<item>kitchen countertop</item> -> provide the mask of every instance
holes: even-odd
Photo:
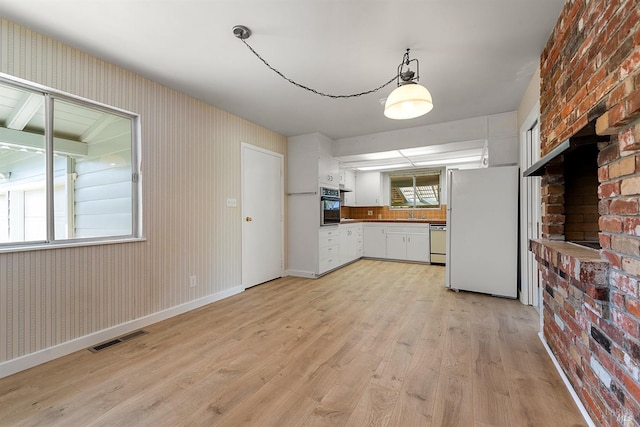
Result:
[[[401,219],[341,219],[341,224],[364,222],[387,223],[413,223],[436,224],[446,224],[446,220],[430,219],[420,219],[416,218],[412,219]]]

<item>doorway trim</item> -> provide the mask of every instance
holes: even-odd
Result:
[[[531,255],[528,249],[528,243],[529,237],[527,220],[529,216],[536,216],[535,221],[539,222],[539,217],[540,211],[528,209],[529,206],[534,203],[540,204],[539,195],[539,191],[530,193],[530,180],[539,178],[528,177],[528,178],[521,177],[521,234],[520,238],[521,242],[521,287],[520,300],[523,304],[530,305],[536,305],[541,306],[539,296],[533,294],[538,291],[538,286],[532,286],[539,281],[537,266],[535,263],[531,265],[537,271],[533,272],[528,270],[530,266],[527,260]],[[539,138],[538,137],[537,147],[530,147],[531,141],[528,135],[531,130],[536,127],[539,129],[539,115],[540,105],[538,100],[525,119],[519,131],[520,135],[520,164],[521,170],[526,169],[539,158],[540,146]],[[535,154],[528,159],[527,152],[533,148]],[[531,284],[529,278],[537,278]],[[535,224],[536,229],[539,224]],[[536,200],[532,200],[535,196]]]

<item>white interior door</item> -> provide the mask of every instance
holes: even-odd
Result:
[[[282,276],[284,267],[283,200],[284,187],[283,176],[283,155],[242,143],[242,284],[244,289]]]

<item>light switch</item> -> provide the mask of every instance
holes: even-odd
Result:
[[[226,205],[227,207],[231,207],[233,208],[237,207],[237,200],[234,198],[227,198],[226,201]]]

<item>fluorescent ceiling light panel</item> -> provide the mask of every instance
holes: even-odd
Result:
[[[372,166],[366,166],[358,167],[355,169],[362,171],[370,171],[379,170],[392,169],[409,167],[412,165],[409,163],[403,163],[401,164],[380,165]]]
[[[468,156],[470,157],[449,158],[447,159],[433,160],[421,162],[416,162],[415,165],[418,166],[439,165],[444,164],[454,164],[461,163],[478,162],[481,160],[481,156]]]
[[[405,149],[399,150],[402,155],[406,157],[415,156],[425,155],[434,153],[438,151],[437,147],[419,147],[415,148]]]
[[[397,158],[403,157],[401,153],[398,151],[393,150],[395,151],[380,152],[376,153],[370,153],[362,155],[363,160],[381,160]]]

